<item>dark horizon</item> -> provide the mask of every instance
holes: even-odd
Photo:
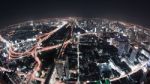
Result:
[[[148,2],[149,1],[139,1],[141,0],[133,1],[135,0],[131,1],[123,0],[125,1],[113,0],[109,1],[89,0],[76,0],[72,1],[62,0],[61,1],[55,0],[48,1],[32,0],[28,0],[24,1],[20,0],[21,1],[13,0],[14,1],[7,0],[0,3],[0,11],[1,9],[0,18],[0,27],[2,28],[6,26],[14,24],[25,21],[31,20],[35,20],[48,18],[53,17],[93,17],[108,18],[115,20],[119,20],[133,23],[141,25],[146,27],[150,27],[150,23],[149,25],[150,19],[150,12],[149,10],[150,6]]]

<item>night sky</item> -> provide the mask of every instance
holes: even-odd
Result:
[[[108,18],[116,20],[120,20],[137,24],[142,25],[146,27],[150,27],[150,4],[148,1],[140,0],[97,0],[46,0],[48,1],[40,0],[16,0],[4,0],[0,2],[0,27],[2,28],[5,26],[29,20],[33,20],[54,17],[67,17],[71,16],[82,17],[93,17]]]

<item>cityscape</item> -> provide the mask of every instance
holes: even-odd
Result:
[[[150,78],[149,74],[150,66],[150,29],[143,27],[139,25],[125,22],[99,18],[91,18],[68,17],[64,18],[52,18],[37,20],[27,21],[20,23],[8,26],[0,31],[0,84],[146,84]]]

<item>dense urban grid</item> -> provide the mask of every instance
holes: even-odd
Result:
[[[114,21],[106,19],[94,18],[74,18],[70,17],[68,18],[55,18],[45,19],[33,21],[27,21],[23,23],[14,24],[5,28],[1,29],[0,34],[0,82],[3,84],[111,84],[134,84],[145,83],[149,78],[148,74],[150,66],[150,60],[149,62],[150,54],[150,29],[137,25],[123,22],[119,21]]]

